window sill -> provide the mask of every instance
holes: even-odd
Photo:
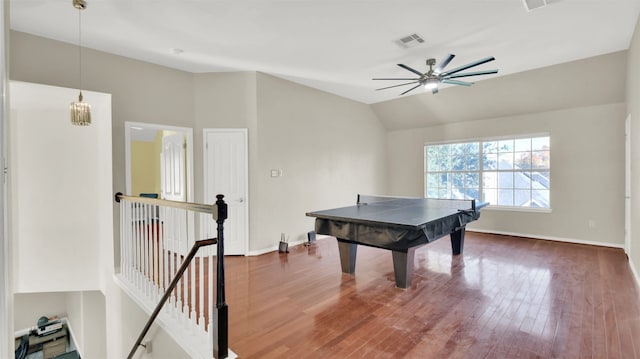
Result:
[[[483,210],[498,211],[522,212],[539,213],[552,213],[552,208],[539,208],[527,207],[505,206],[496,206],[491,204],[483,208]]]

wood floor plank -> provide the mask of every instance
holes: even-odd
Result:
[[[288,254],[270,253],[255,257],[226,257],[227,301],[230,313],[230,347],[242,358],[551,358],[640,358],[640,296],[623,250],[515,237],[467,232],[464,254],[452,257],[449,241],[444,239],[422,247],[416,251],[414,277],[409,288],[404,290],[395,287],[390,251],[359,246],[355,275],[341,274],[336,240],[332,238],[319,239],[310,247],[301,246],[291,247]]]

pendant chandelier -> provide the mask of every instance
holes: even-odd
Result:
[[[78,101],[70,103],[70,117],[72,125],[81,126],[87,126],[91,124],[91,107],[87,102],[83,102],[82,87],[82,66],[81,33],[81,11],[87,7],[85,0],[72,0],[74,8],[78,9],[78,24],[79,36],[78,45],[79,67],[79,92]]]

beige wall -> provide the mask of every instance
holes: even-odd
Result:
[[[471,88],[452,87],[444,89],[434,96],[428,94],[408,97],[402,100],[371,105],[389,129],[389,189],[393,194],[424,195],[424,183],[423,147],[425,143],[541,133],[549,133],[551,137],[551,199],[552,213],[542,213],[484,210],[481,219],[468,227],[479,230],[616,246],[624,246],[624,152],[625,86],[627,59],[627,52],[623,51],[597,57],[501,77],[477,83]],[[613,69],[611,73],[599,74],[601,68]],[[400,121],[391,126],[396,113]],[[415,127],[405,130],[401,128],[410,124]],[[589,220],[595,221],[595,227],[589,227]],[[450,104],[448,113],[443,104]],[[403,104],[411,110],[399,108]]]
[[[424,194],[424,143],[530,134],[547,133],[551,136],[551,213],[538,213],[491,210],[484,210],[480,220],[468,226],[472,229],[564,240],[600,243],[622,247],[624,240],[624,209],[623,205],[624,173],[624,103],[594,106],[436,126],[420,129],[393,131],[388,134],[390,190],[393,194],[420,196]],[[589,220],[595,220],[595,228],[589,228]]]
[[[125,58],[88,49],[83,49],[83,85],[87,89],[111,94],[112,123],[113,187],[109,197],[117,191],[124,191],[125,185],[124,134],[124,121],[131,121],[192,127],[193,119],[193,75],[188,73]],[[73,88],[78,87],[76,66],[77,47],[72,45],[13,31],[10,34],[10,79]],[[146,321],[144,315],[130,316],[121,309],[135,306],[121,291],[115,284],[107,281],[105,293],[107,312],[107,350],[111,353],[118,353],[111,357],[123,357],[120,353],[128,350]],[[113,281],[109,274],[113,270],[113,265],[119,263],[116,255],[111,263],[107,264],[103,269],[108,281]],[[112,211],[115,228],[119,228],[117,206],[114,202]],[[125,335],[121,329],[130,328],[136,334]],[[119,254],[119,241],[114,239],[113,247]],[[110,246],[105,246],[103,253],[111,253]],[[166,345],[171,346],[172,341],[167,341]],[[137,306],[135,310],[142,312]]]
[[[203,183],[204,174],[202,166],[204,153],[203,144],[203,128],[248,128],[250,168],[255,165],[256,148],[255,144],[258,134],[256,130],[256,72],[233,72],[231,73],[222,73],[200,74],[196,75],[194,81],[194,131],[195,185],[196,201],[200,202],[204,200]]]
[[[628,59],[627,74],[627,113],[631,115],[631,203],[631,249],[629,254],[637,279],[640,272],[640,168],[640,26],[637,24],[630,46]]]
[[[130,121],[163,124],[194,128],[195,195],[196,201],[202,200],[202,128],[240,127],[249,129],[251,238],[250,251],[257,253],[275,248],[281,232],[286,232],[292,239],[303,238],[307,231],[313,229],[313,220],[304,216],[306,211],[342,204],[354,203],[357,192],[383,192],[386,185],[385,179],[386,153],[384,129],[368,106],[269,76],[253,73],[191,74],[88,49],[83,49],[83,74],[84,88],[112,94],[113,148],[113,192],[124,190],[125,176],[124,145],[124,121]],[[10,47],[11,61],[10,78],[16,80],[76,88],[75,46],[18,32],[11,32]],[[114,283],[107,283],[106,293],[108,350],[117,355],[126,350],[144,323],[145,316]],[[275,165],[283,167],[286,176],[273,183],[265,169]],[[180,352],[178,347],[165,340],[162,344],[166,353]],[[290,126],[287,140],[275,126]],[[116,204],[113,209],[116,230],[119,225]],[[258,124],[258,100],[264,109]],[[266,215],[274,212],[280,215],[273,221]],[[161,331],[157,331],[157,338],[167,336]],[[117,239],[113,244],[118,254],[119,246]],[[162,354],[154,351],[152,358]]]
[[[559,110],[564,109],[623,102],[625,95],[627,50],[607,54],[514,74],[480,79],[472,87],[452,86],[444,88],[436,95],[426,92],[412,96],[404,96],[397,99],[373,104],[372,107],[383,122],[388,130],[395,130],[426,127],[456,122],[461,122]],[[495,67],[501,67],[499,58],[495,62]]]
[[[313,219],[305,216],[306,212],[340,206],[354,204],[358,193],[386,193],[386,146],[385,129],[369,106],[316,90],[268,75],[259,73],[257,77],[258,131],[257,143],[253,143],[255,165],[252,169],[251,201],[259,206],[251,206],[252,251],[276,247],[281,233],[285,233],[291,241],[306,240],[306,233],[315,228]],[[270,169],[282,169],[282,177],[270,177]]]
[[[304,240],[308,231],[313,229],[313,220],[303,215],[308,211],[355,202],[356,194],[360,192],[379,193],[386,189],[386,147],[385,130],[369,106],[261,73],[241,73],[200,74],[195,77],[195,140],[196,164],[202,157],[202,128],[248,128],[249,152],[250,253],[259,253],[275,249],[282,233],[286,233],[291,241]],[[196,165],[196,192],[203,193],[201,166]],[[270,169],[283,169],[284,176],[275,178],[270,178]]]
[[[112,129],[113,193],[125,191],[125,164],[124,121],[152,123],[186,127],[193,127],[193,78],[192,74],[89,49],[83,49],[83,85],[86,89],[112,94]],[[78,87],[77,56],[77,46],[11,30],[9,40],[10,70],[9,75],[11,80],[15,80],[73,88]],[[118,208],[114,201],[114,223],[117,229],[119,224]],[[119,254],[119,241],[114,241],[114,247]],[[196,164],[200,158],[195,157]]]
[[[572,101],[542,112],[538,106],[541,92],[520,87],[517,96],[531,95],[524,114],[504,113],[499,101],[474,106],[490,106],[492,115],[474,124],[439,124],[435,127],[386,132],[378,117],[386,123],[396,112],[394,108],[384,109],[385,104],[368,106],[260,73],[191,74],[96,51],[84,49],[83,79],[86,89],[112,94],[113,138],[113,191],[124,191],[124,121],[130,121],[194,127],[195,201],[202,201],[202,128],[240,127],[249,129],[251,250],[257,252],[274,247],[283,231],[294,241],[313,228],[313,220],[304,216],[306,211],[354,203],[356,193],[423,195],[422,153],[424,142],[549,131],[552,137],[552,214],[494,212],[486,211],[476,225],[480,228],[622,245],[623,123],[626,109],[619,98],[619,88],[595,88],[605,94],[597,101],[580,102],[593,96],[570,92]],[[10,32],[10,79],[77,88],[76,46],[16,32]],[[117,353],[126,351],[147,317],[122,291],[109,282],[106,301],[109,330],[117,329],[118,337],[113,339]],[[628,57],[627,112],[635,113],[633,138],[640,139],[640,69],[640,35],[637,30]],[[632,257],[637,269],[640,264],[640,227],[633,225]],[[179,348],[159,330],[155,335],[166,348],[156,353],[181,353]],[[530,73],[503,81],[515,87],[540,73]],[[634,142],[633,163],[640,169],[639,140]],[[501,94],[487,81],[473,88]],[[283,177],[269,178],[269,169],[283,169]],[[425,101],[419,100],[413,105],[419,114],[424,112]],[[634,194],[640,191],[637,170],[634,174]],[[595,87],[587,79],[577,85],[586,89]],[[592,166],[594,158],[603,161],[604,170]],[[634,200],[632,213],[640,213],[640,200]],[[596,219],[596,229],[587,228],[588,219]],[[466,120],[479,118],[465,115],[458,118]],[[554,68],[543,73],[559,74]],[[619,65],[619,53],[613,61]],[[594,59],[600,69],[601,59]],[[407,123],[421,119],[411,118]]]

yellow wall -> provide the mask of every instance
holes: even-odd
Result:
[[[154,142],[136,141],[131,141],[131,185],[132,191],[131,195],[138,195],[141,193],[155,193],[160,194],[160,146],[157,145],[158,141],[158,136]]]

